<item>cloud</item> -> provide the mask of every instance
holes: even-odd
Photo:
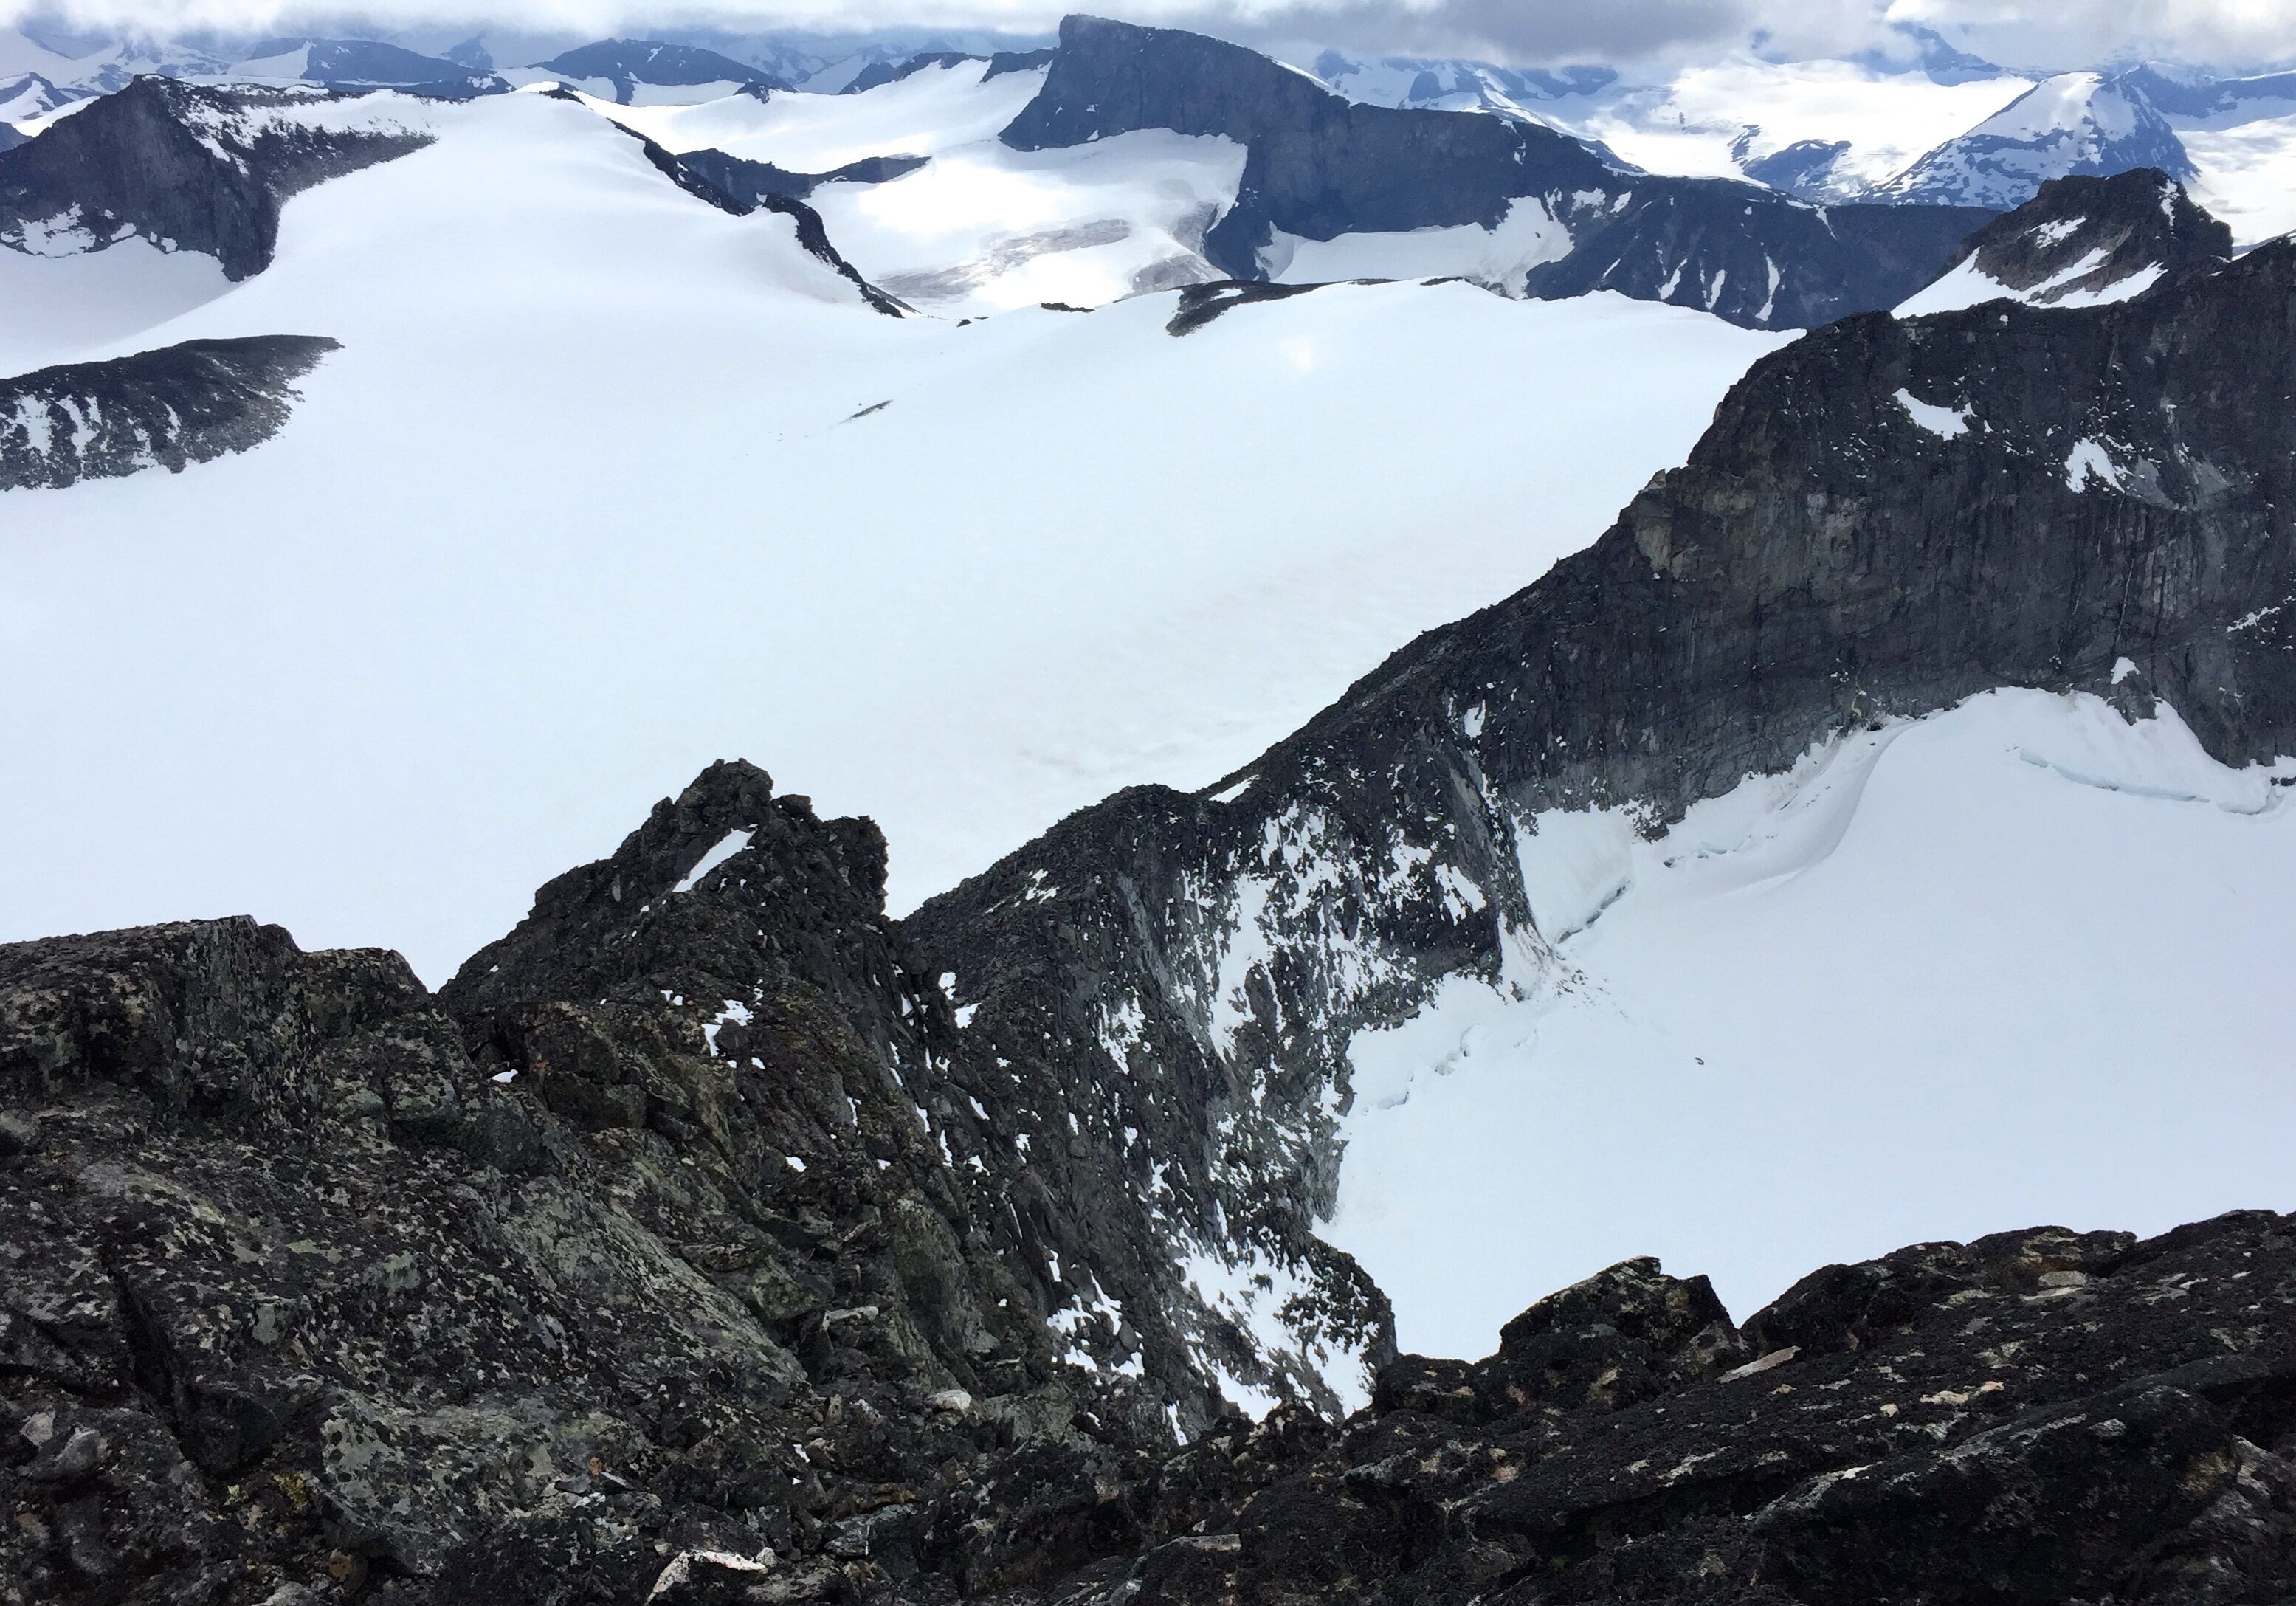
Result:
[[[1933,28],[1956,46],[2016,67],[2066,67],[2152,55],[2233,68],[2274,64],[2296,57],[2296,28],[2288,0],[0,0],[0,20],[42,14],[79,30],[129,31],[157,37],[203,29],[239,36],[283,32],[398,34],[447,30],[596,35],[635,32],[987,29],[1029,34],[1050,31],[1064,9],[1097,9],[1136,21],[1192,28],[1253,44],[1324,44],[1368,53],[1474,55],[1527,64],[1597,61],[1659,64],[1711,57],[1759,42],[1767,53],[1805,57],[1904,45],[1898,24]]]

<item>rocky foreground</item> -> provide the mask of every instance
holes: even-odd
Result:
[[[1341,1422],[1296,1402],[1256,1424],[1217,1400],[1160,1401],[1127,1366],[1095,1364],[1032,1263],[1022,1177],[982,1185],[947,1058],[965,1028],[882,900],[883,842],[866,821],[822,821],[748,766],[718,766],[613,856],[545,887],[531,918],[434,997],[392,954],[299,952],[283,930],[233,919],[0,947],[0,1601],[209,1603],[1242,1601],[2283,1602],[2296,1577],[2296,1217],[2238,1213],[2150,1241],[2041,1228],[1819,1272],[1737,1325],[1704,1283],[1632,1261],[1532,1306],[1479,1364],[1373,1353],[1374,1403]]]

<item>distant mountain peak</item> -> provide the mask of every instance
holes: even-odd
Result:
[[[2070,176],[2099,176],[2143,168],[2156,168],[2183,182],[2194,177],[2194,164],[2174,129],[2144,94],[2096,71],[2062,73],[2045,80],[1975,127],[1931,151],[1874,192],[1874,198],[1894,201],[2012,208],[2031,199],[2046,180]]]

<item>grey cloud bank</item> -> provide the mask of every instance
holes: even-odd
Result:
[[[2241,70],[2296,61],[2296,10],[2251,0],[1137,0],[1099,8],[1130,20],[1188,28],[1262,45],[1310,43],[1378,53],[1478,56],[1522,64],[1594,61],[1677,64],[1748,47],[1790,59],[1874,53],[1910,64],[1919,55],[1918,34],[1931,31],[1952,46],[2017,68],[2055,68],[2152,57]],[[1048,34],[1067,6],[1038,0],[794,0],[651,5],[619,0],[380,0],[357,7],[297,0],[72,0],[63,5],[0,0],[0,19],[41,21],[75,32],[139,35],[326,33],[399,37],[480,33],[529,38],[803,29],[834,35],[867,31],[992,30],[1009,37]]]

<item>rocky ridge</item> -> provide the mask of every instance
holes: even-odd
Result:
[[[1008,73],[1036,70],[1048,66],[1054,53],[1050,47],[1029,51],[1000,51],[983,55],[951,51],[925,52],[898,61],[882,61],[870,63],[838,93],[851,95],[906,78],[931,67],[954,67],[969,61],[986,61],[982,82]]]
[[[1598,289],[1702,309],[1749,327],[1797,328],[1899,302],[1950,265],[1956,245],[1992,214],[1963,207],[1815,207],[1751,184],[1656,176],[1622,169],[1579,142],[1526,119],[1357,103],[1268,57],[1197,34],[1070,16],[1041,92],[1000,136],[1021,151],[1072,146],[1140,129],[1229,138],[1248,150],[1237,200],[1206,234],[1204,257],[1228,278],[1267,278],[1265,256],[1280,235],[1324,242],[1341,234],[1473,225],[1494,230],[1518,207],[1534,208],[1556,236],[1554,247],[1498,288],[1520,296],[1567,297]]]
[[[277,335],[191,341],[99,362],[58,365],[0,381],[0,489],[66,487],[85,479],[122,476],[160,466],[179,473],[188,464],[250,449],[279,432],[299,397],[293,385],[339,344],[324,337]]]
[[[2139,293],[2165,275],[2223,262],[2233,255],[2230,228],[2194,205],[2173,179],[2157,168],[2138,168],[2108,177],[2068,176],[2044,183],[2032,201],[1980,230],[1965,243],[1968,255],[1954,273],[1909,305],[1922,306],[1936,292],[1974,295],[1957,283],[1964,277],[1981,283],[1982,287],[2034,305],[2081,304]]]
[[[919,155],[903,154],[867,157],[820,174],[796,172],[770,164],[734,157],[712,148],[683,152],[675,158],[681,168],[745,207],[761,205],[769,195],[803,201],[822,185],[830,183],[879,184],[897,178],[924,166],[930,159]]]
[[[949,1010],[881,906],[883,844],[865,821],[823,822],[749,766],[721,766],[658,810],[615,857],[544,888],[533,915],[435,999],[392,954],[301,954],[282,930],[235,919],[0,948],[0,1600],[303,1601],[303,1591],[411,1600],[641,1600],[683,1552],[806,1558],[797,1571],[838,1599],[886,1577],[870,1560],[886,1527],[918,1536],[927,1494],[971,1481],[1023,1446],[1046,1523],[1063,1499],[1087,1529],[1108,1446],[1170,1442],[1165,1414],[1124,1382],[1066,1368],[1028,1290],[1003,1269],[997,1203],[966,1184],[933,1069]],[[988,1530],[940,1533],[931,1554],[988,1587],[1049,1564]]]
[[[1397,1356],[1344,1425],[1288,1404],[1257,1422],[1224,1410],[1183,1445],[1140,1393],[1052,1360],[1054,1335],[995,1262],[998,1224],[966,1194],[934,1045],[959,1034],[898,927],[874,907],[883,847],[865,821],[823,822],[746,766],[717,766],[606,860],[545,887],[531,917],[434,999],[387,953],[300,954],[283,931],[237,919],[0,946],[0,1601],[305,1606],[326,1601],[702,1603],[1570,1600],[2275,1602],[2296,1575],[2296,1218],[2241,1212],[2151,1240],[2040,1228],[1824,1269],[1736,1324],[1703,1282],[1631,1260],[1531,1306],[1480,1363]]]
[[[0,244],[41,256],[100,249],[134,234],[168,250],[191,250],[217,257],[228,278],[242,280],[269,265],[283,203],[303,188],[422,148],[430,135],[398,124],[383,102],[361,102],[318,88],[213,88],[144,76],[0,156]]]
[[[1030,1107],[1071,1109],[1092,1165],[1070,1168],[1061,1194],[1078,1217],[1123,1211],[1144,1187],[1172,1259],[1093,1266],[1125,1308],[1207,1307],[1227,1345],[1197,1345],[1238,1383],[1281,1393],[1310,1371],[1336,1390],[1375,1348],[1331,1341],[1360,1304],[1353,1269],[1329,1262],[1312,1229],[1332,1206],[1355,1036],[1404,1020],[1452,977],[1529,996],[1569,981],[1552,947],[1578,913],[1537,906],[1526,874],[1544,811],[1621,810],[1653,836],[1691,806],[1880,721],[1923,716],[1997,685],[2088,691],[2136,715],[2169,701],[2217,758],[2237,764],[2296,751],[2296,695],[2286,625],[2296,571],[2289,515],[2296,440],[2276,400],[2296,379],[2296,247],[2284,242],[2099,307],[2038,309],[2000,304],[1903,322],[1878,313],[1843,321],[1763,360],[1731,392],[1686,466],[1657,478],[1608,534],[1516,596],[1417,641],[1250,767],[1200,796],[1140,787],[1081,813],[910,918],[912,930]],[[1073,1102],[1084,1063],[1099,1104]]]
[[[618,103],[630,104],[640,86],[687,86],[721,83],[737,85],[768,93],[791,87],[786,81],[769,73],[704,47],[649,40],[605,39],[593,42],[536,64],[538,69],[577,80],[606,82]]]

